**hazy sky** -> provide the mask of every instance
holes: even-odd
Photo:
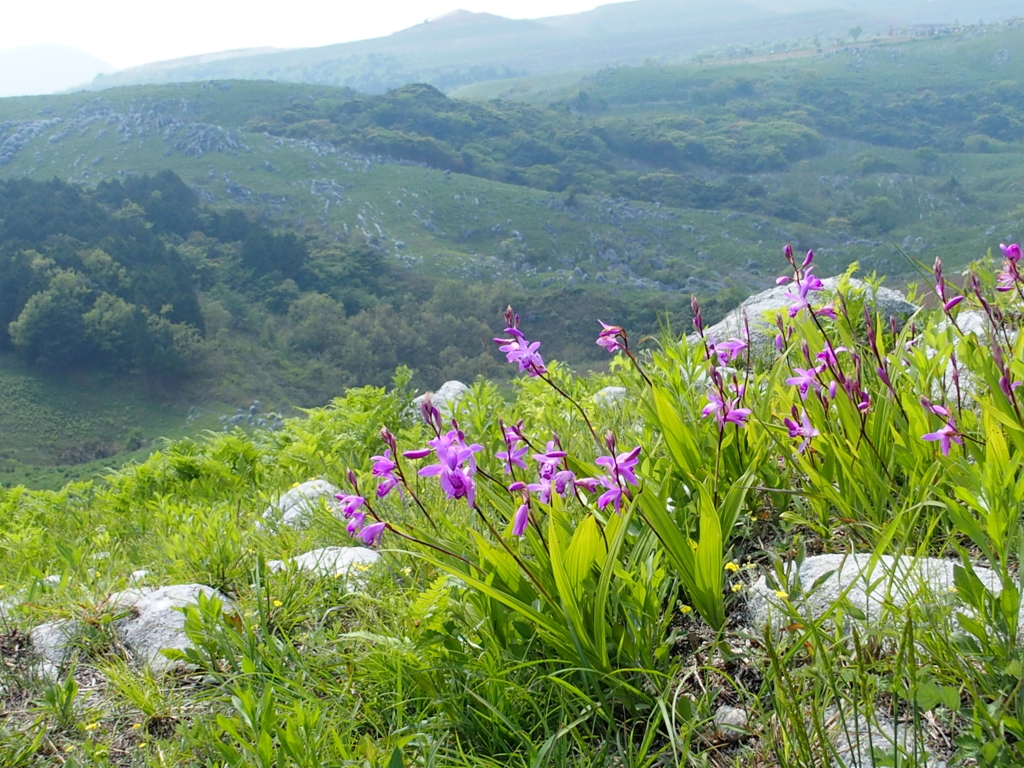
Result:
[[[0,50],[25,45],[52,43],[71,45],[121,69],[148,62],[217,51],[259,46],[290,47],[317,46],[385,35],[458,8],[489,12],[513,18],[533,18],[583,11],[612,0],[337,0],[333,3],[314,0],[245,0],[90,0],[4,0],[0,33]]]

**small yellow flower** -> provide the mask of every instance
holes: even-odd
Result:
[[[410,567],[405,567],[401,569],[401,573],[404,575],[408,576],[410,575],[412,571]]]
[[[688,614],[692,612],[693,610],[691,606],[687,605],[681,605],[680,610],[681,614]]]
[[[788,599],[789,595],[786,591],[780,589],[775,592],[775,594],[778,598],[783,599]]]
[[[301,484],[298,482],[296,482],[292,484],[291,488],[294,488],[292,489],[299,487]]]
[[[733,585],[731,589],[733,593],[737,593],[741,591],[743,589],[743,585],[741,583],[737,583]]]
[[[733,560],[725,564],[725,570],[735,573],[740,570],[740,566],[736,563]]]
[[[950,586],[949,588],[948,586],[948,592],[953,593],[951,594],[956,594],[958,593],[958,589],[954,586]]]
[[[141,723],[135,723],[132,725],[132,729],[135,730],[141,728]]]
[[[282,606],[283,605],[282,601],[274,599],[272,603],[273,607],[277,608]]]
[[[99,727],[99,723],[92,723],[85,725],[84,728],[87,731],[91,731],[95,730]]]
[[[69,745],[64,748],[65,753],[69,753],[71,752],[75,749],[75,745]]]

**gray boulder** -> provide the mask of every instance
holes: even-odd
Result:
[[[379,552],[363,547],[353,546],[351,547],[329,547],[313,550],[287,560],[272,560],[267,562],[267,567],[273,572],[285,570],[291,565],[299,570],[321,577],[345,577],[346,586],[350,591],[365,581],[363,574],[375,565],[380,557]]]
[[[452,380],[446,382],[434,392],[425,393],[415,398],[412,402],[412,409],[415,415],[419,414],[419,409],[428,395],[434,405],[445,419],[450,419],[456,414],[458,404],[471,389],[460,381]]]
[[[281,495],[276,502],[267,507],[263,514],[264,519],[271,519],[278,515],[282,523],[294,527],[305,527],[313,515],[324,504],[331,508],[335,502],[335,495],[340,493],[339,489],[327,481],[320,479],[314,479],[302,483],[290,489]]]
[[[790,586],[798,583],[803,594],[790,602],[800,615],[813,620],[819,619],[834,607],[843,596],[853,606],[865,615],[867,623],[876,623],[886,620],[894,610],[899,610],[919,598],[933,602],[951,599],[956,561],[933,558],[881,556],[872,566],[872,556],[867,554],[829,554],[805,558],[801,566],[790,574]],[[763,576],[750,589],[748,600],[751,621],[755,629],[760,631],[769,624],[776,628],[790,621],[785,599],[778,596]],[[978,567],[974,570],[984,586],[996,592],[1001,590],[1000,578],[993,570]],[[819,578],[822,582],[812,590]]]
[[[712,336],[719,342],[733,337],[742,338],[744,333],[744,313],[749,323],[752,349],[763,351],[773,344],[777,331],[774,319],[780,314],[788,320],[788,308],[791,301],[784,295],[791,290],[787,284],[768,289],[748,298],[738,307],[727,314],[723,320],[705,330],[705,336]],[[867,292],[869,300],[886,319],[892,317],[901,322],[920,308],[908,302],[900,292],[882,286],[876,290],[861,280],[851,278],[848,283],[853,291]],[[834,297],[840,281],[838,277],[822,278],[824,289],[811,294],[813,306],[825,305]],[[688,337],[692,344],[699,338],[694,334]]]
[[[197,605],[200,593],[208,598],[217,597],[226,611],[233,611],[234,605],[227,597],[208,586],[196,584],[184,584],[153,588],[134,588],[112,595],[109,599],[109,605],[119,613],[127,612],[126,616],[114,622],[113,627],[120,641],[126,649],[130,650],[138,662],[149,667],[154,672],[161,673],[180,668],[181,664],[165,657],[160,651],[170,649],[182,651],[192,647],[191,643],[185,632],[185,616],[181,609]]]

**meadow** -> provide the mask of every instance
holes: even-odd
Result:
[[[872,302],[874,284],[841,280],[834,294],[821,289],[811,254],[778,261],[790,294],[776,326],[712,339],[696,302],[692,327],[642,345],[618,325],[592,328],[599,350],[612,356],[612,373],[580,376],[542,356],[528,322],[509,312],[506,330],[495,329],[515,382],[511,399],[483,379],[445,416],[431,405],[410,411],[407,376],[390,389],[358,388],[274,432],[234,432],[179,442],[96,483],[71,483],[59,491],[0,490],[0,583],[4,584],[3,759],[6,765],[148,766],[813,765],[1020,765],[1020,529],[1022,424],[1019,248],[1010,246],[960,279],[935,266],[924,287],[940,296],[942,307],[889,318]],[[166,677],[147,671],[115,632],[126,616],[108,602],[135,571],[136,587],[198,582],[219,592],[183,611],[192,649],[166,653],[185,668]],[[811,608],[836,570],[803,584],[802,564],[829,552],[865,564],[876,599],[868,616],[846,585],[823,607]],[[380,549],[376,565],[339,575],[268,567],[268,561],[346,543]],[[62,665],[47,679],[33,661],[29,629],[54,618],[73,620]],[[273,511],[278,496],[312,478],[336,486],[298,529]],[[954,580],[942,587],[892,568],[892,555],[923,566],[933,557],[949,563]],[[722,705],[743,716],[724,723]]]

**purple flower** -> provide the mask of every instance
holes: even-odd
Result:
[[[617,514],[621,514],[622,499],[624,495],[623,490],[617,486],[610,487],[599,497],[597,502],[599,509],[604,510],[609,504],[613,505]]]
[[[392,451],[389,447],[385,452],[383,456],[374,456],[370,459],[374,462],[372,472],[374,476],[381,478],[377,491],[377,496],[383,498],[400,483],[395,473],[398,464],[392,459]]]
[[[517,363],[521,372],[526,372],[531,376],[540,376],[547,372],[543,359],[537,351],[541,345],[541,342],[529,342],[517,328],[509,327],[504,330],[513,338],[497,338],[493,340],[499,344],[500,351],[506,352],[507,361],[511,363]]]
[[[725,400],[716,388],[710,388],[707,396],[709,401],[702,411],[702,415],[706,417],[714,414],[720,428],[726,423],[732,423],[743,427],[753,412],[749,409],[737,407],[738,398]]]
[[[431,449],[422,449],[404,453],[409,458],[423,458],[433,452],[436,456],[438,463],[421,468],[418,474],[422,476],[438,476],[441,487],[450,499],[466,498],[469,504],[473,506],[475,499],[475,485],[473,477],[477,470],[475,454],[483,449],[479,444],[466,445],[462,432],[456,428],[428,442]]]
[[[775,345],[778,351],[780,352],[784,351],[785,347],[785,341],[783,335],[780,333],[775,336]]]
[[[524,503],[517,510],[513,519],[513,523],[512,534],[518,537],[522,537],[529,522],[529,508],[528,504]]]
[[[796,317],[802,310],[810,308],[810,303],[807,297],[810,292],[823,290],[824,286],[820,279],[808,272],[802,276],[793,277],[792,284],[796,286],[796,294],[791,291],[783,295],[792,302],[789,307],[788,313],[791,318]]]
[[[503,460],[505,463],[505,473],[510,475],[513,471],[513,467],[516,466],[526,471],[527,467],[522,458],[528,451],[528,447],[512,448],[510,445],[508,451],[500,451],[495,454],[496,458]]]
[[[571,489],[576,479],[574,473],[569,470],[563,470],[556,473],[554,477],[554,486],[555,492],[564,497]]]
[[[613,352],[626,349],[625,340],[625,331],[621,327],[607,324],[599,320],[603,328],[599,334],[596,341],[597,345],[601,346],[609,352]]]
[[[838,366],[837,353],[847,351],[845,347],[833,348],[830,343],[826,342],[826,345],[822,352],[817,354],[816,359],[821,361],[828,367]]]
[[[365,522],[366,514],[362,512],[354,512],[349,517],[349,521],[346,527],[347,532],[352,536],[356,535],[362,528]]]
[[[362,528],[357,537],[368,546],[373,547],[377,547],[387,526],[386,522],[375,522]]]
[[[361,507],[365,504],[365,500],[362,496],[354,495],[338,494],[334,497],[340,502],[340,510],[345,518],[350,518]]]
[[[812,437],[818,436],[821,433],[811,425],[808,415],[805,409],[801,409],[799,424],[795,419],[797,415],[795,406],[793,410],[794,419],[788,418],[784,419],[784,423],[787,428],[791,438],[803,437],[804,439],[798,449],[798,453],[802,453],[807,447]]]
[[[638,482],[635,473],[635,467],[642,447],[638,446],[627,453],[622,453],[615,456],[601,456],[595,462],[609,471],[613,482],[618,486],[620,478],[630,485],[637,486]]]
[[[961,296],[955,296],[950,300],[945,302],[943,306],[944,312],[949,312],[964,300],[965,296],[959,295]]]
[[[544,453],[533,454],[533,458],[539,463],[543,465],[552,465],[557,466],[568,454],[560,448],[555,440],[549,440],[546,444]]]
[[[572,482],[576,488],[581,488],[590,493],[593,493],[597,488],[601,486],[601,481],[597,478],[577,478]]]
[[[1009,244],[1011,245],[1000,244],[1000,248],[1005,256],[1010,262],[1010,263],[1015,265],[1020,261],[1022,254],[1022,250],[1019,244]]]
[[[1022,385],[1022,382],[1016,381],[1011,381],[1005,373],[999,380],[999,385],[1001,389],[1008,398],[1014,399],[1014,391]]]
[[[800,393],[801,399],[805,401],[809,390],[813,387],[816,391],[820,389],[816,376],[824,369],[823,366],[809,369],[794,367],[794,372],[796,375],[787,379],[786,383],[797,387]]]
[[[950,415],[949,410],[943,406],[935,404],[926,398],[922,397],[920,402],[923,408],[933,414],[947,419]]]
[[[743,351],[747,348],[748,344],[742,340],[734,337],[724,342],[715,342],[712,337],[709,341],[708,347],[711,354],[717,354],[720,363],[726,364],[738,358]]]
[[[955,427],[952,422],[947,422],[944,426],[935,432],[923,435],[921,439],[925,441],[936,441],[940,442],[941,449],[944,456],[948,456],[952,442],[962,446],[963,444],[963,439],[958,431]]]
[[[541,475],[539,482],[528,484],[527,488],[531,493],[536,493],[539,501],[544,504],[550,504],[553,488],[552,476],[547,477]]]

